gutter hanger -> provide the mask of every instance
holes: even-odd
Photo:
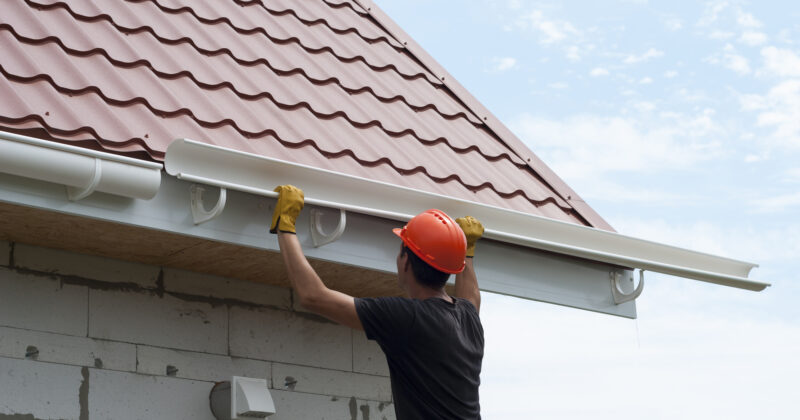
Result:
[[[756,264],[698,252],[520,212],[477,203],[299,164],[234,150],[186,139],[176,139],[168,147],[165,160],[165,169],[169,174],[184,180],[275,198],[272,188],[282,184],[294,184],[304,189],[307,204],[349,211],[405,222],[421,211],[434,207],[453,215],[472,215],[488,226],[483,236],[489,239],[621,266],[642,269],[749,290],[760,291],[771,284],[748,279],[749,272]]]
[[[71,201],[76,201],[84,198],[96,191],[129,197],[148,200],[155,196],[160,186],[162,164],[140,160],[16,134],[0,131],[0,172],[23,177],[65,185],[68,197]]]

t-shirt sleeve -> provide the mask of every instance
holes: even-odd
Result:
[[[398,297],[382,297],[380,298],[355,298],[355,304],[356,310],[368,339],[374,340],[386,350],[397,346],[406,340],[415,320],[414,304],[412,300]]]

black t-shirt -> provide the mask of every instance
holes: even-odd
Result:
[[[478,388],[484,345],[483,329],[476,308],[467,299],[453,298],[453,304],[437,297],[423,300],[394,297],[382,298],[355,298],[356,309],[368,339],[375,340],[384,351],[389,367],[396,414],[399,420],[436,419],[480,419],[480,412]]]

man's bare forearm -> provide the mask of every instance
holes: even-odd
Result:
[[[301,303],[313,301],[319,294],[327,288],[310,265],[307,259],[303,253],[302,248],[296,235],[288,233],[279,232],[278,236],[279,244],[290,282],[292,287],[295,291],[300,299]]]
[[[357,314],[353,297],[343,293],[327,288],[311,266],[303,253],[299,240],[294,234],[279,232],[279,243],[290,282],[299,300],[300,305],[312,312],[316,313],[334,321],[358,330],[364,330]]]
[[[481,297],[476,276],[473,265],[473,258],[467,258],[464,270],[455,276],[455,296],[467,299],[479,310]]]

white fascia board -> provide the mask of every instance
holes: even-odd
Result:
[[[192,182],[179,179],[162,172],[162,182],[157,195],[151,200],[128,199],[100,193],[78,201],[67,201],[61,185],[28,178],[0,173],[0,202],[183,235],[216,242],[227,243],[275,252],[279,251],[277,236],[268,232],[268,225],[276,199],[239,191],[228,191],[225,208],[218,216],[202,224],[194,224],[190,208]],[[612,265],[559,255],[509,243],[486,239],[481,241],[475,267],[481,290],[629,318],[636,318],[635,300],[616,304],[612,292],[611,274],[617,277],[620,289],[627,294],[634,290],[633,272]],[[326,232],[336,226],[340,212],[308,203],[297,221],[297,235],[308,258],[396,274],[396,259],[400,241],[390,230],[403,224],[399,221],[353,212],[347,213],[346,228],[342,236],[334,242],[318,247],[313,245],[311,215],[313,210],[323,211],[322,224]],[[216,188],[207,188],[207,198],[210,203],[218,196]]]
[[[151,199],[157,194],[160,185],[162,164],[145,161],[16,134],[0,131],[0,172],[60,184],[66,186],[72,199],[81,199],[95,191],[141,199]]]
[[[486,227],[485,237],[489,239],[625,267],[643,269],[733,287],[757,291],[762,290],[770,284],[748,279],[750,271],[756,264],[708,254],[515,211],[454,198],[263,156],[234,150],[186,139],[175,139],[168,148],[165,160],[165,168],[168,173],[181,179],[271,197],[276,196],[272,190],[276,185],[291,184],[304,189],[307,204],[338,209],[400,221],[404,221],[429,208],[437,208],[455,216],[470,215],[479,219]]]

